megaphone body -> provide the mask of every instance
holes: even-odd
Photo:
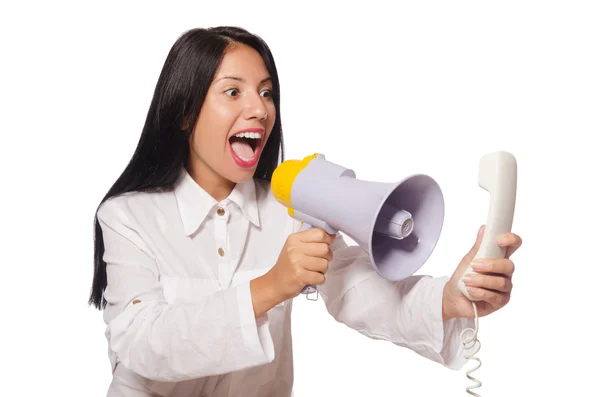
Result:
[[[316,153],[301,160],[288,160],[281,163],[273,173],[271,189],[278,202],[287,207],[290,216],[304,223],[303,228],[318,227],[331,234],[342,232],[358,243],[369,255],[372,266],[381,277],[395,281],[411,276],[427,261],[439,239],[444,219],[444,203],[442,191],[434,179],[424,174],[415,174],[395,183],[374,182],[357,179],[353,170],[326,160],[324,155]],[[314,286],[307,286],[302,293],[315,292]]]

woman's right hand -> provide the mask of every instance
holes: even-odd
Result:
[[[270,308],[264,309],[265,303],[271,302],[265,306],[275,305],[283,301],[296,297],[306,285],[320,285],[324,283],[329,263],[332,258],[332,251],[330,246],[336,237],[318,228],[312,228],[289,235],[282,249],[277,262],[266,274],[254,281],[255,313],[259,316]]]

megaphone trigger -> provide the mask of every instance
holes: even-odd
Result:
[[[302,212],[295,209],[290,209],[289,213],[293,218],[304,223],[302,227],[305,230],[312,228],[319,228],[330,234],[337,234],[338,230],[336,230],[329,225],[325,222],[321,220]]]

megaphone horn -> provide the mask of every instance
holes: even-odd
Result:
[[[341,231],[346,234],[368,252],[373,266],[378,274],[385,279],[396,281],[413,275],[427,260],[435,247],[440,236],[444,217],[444,201],[441,189],[434,179],[424,174],[412,175],[396,183],[371,182],[357,179],[354,171],[325,159],[324,155],[317,153],[300,160],[287,160],[280,164],[274,172],[271,183],[271,187],[274,197],[287,208],[290,216],[305,223],[305,227],[318,227],[331,234]]]

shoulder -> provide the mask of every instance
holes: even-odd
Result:
[[[132,192],[118,195],[107,200],[99,206],[96,216],[102,230],[102,236],[104,240],[120,244],[126,241],[135,245],[150,256],[154,256],[152,240],[152,232],[160,230],[160,226],[166,223],[164,217],[174,205],[174,198],[172,192]]]
[[[131,192],[125,193],[109,198],[99,206],[96,214],[99,221],[113,228],[120,225],[131,227],[141,223],[143,219],[152,218],[157,214],[162,212],[174,199],[173,193],[168,190],[163,192]]]

